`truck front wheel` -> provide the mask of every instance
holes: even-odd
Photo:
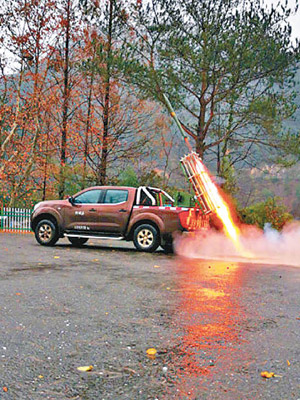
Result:
[[[57,242],[58,238],[58,234],[56,226],[52,221],[45,219],[40,221],[37,225],[35,229],[35,236],[38,243],[45,246],[52,246]]]
[[[143,224],[134,229],[133,240],[134,244],[137,249],[137,250],[147,252],[153,252],[157,249],[160,244],[160,239],[158,230],[153,226],[149,224]]]

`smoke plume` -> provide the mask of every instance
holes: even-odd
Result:
[[[235,247],[232,241],[221,232],[211,230],[209,231],[203,231],[176,238],[175,243],[175,250],[178,255],[189,258],[210,259],[252,263],[257,263],[281,265],[300,266],[300,223],[289,224],[281,233],[273,229],[267,223],[263,231],[253,226],[243,226],[241,229],[240,241],[244,250],[241,254]],[[242,255],[247,254],[247,256]]]

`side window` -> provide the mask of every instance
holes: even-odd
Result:
[[[95,189],[83,193],[74,198],[75,205],[76,204],[95,204],[99,202],[100,196],[102,191],[100,190]]]
[[[115,204],[119,203],[126,202],[128,198],[128,191],[126,190],[120,190],[112,189],[108,189],[106,192],[106,197],[105,195],[104,203],[109,204]]]

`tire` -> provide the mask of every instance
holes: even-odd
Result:
[[[52,246],[57,242],[59,237],[58,234],[58,230],[55,224],[50,220],[45,219],[40,221],[37,225],[35,229],[35,237],[38,243],[45,246]]]
[[[153,252],[157,249],[160,244],[160,239],[158,230],[153,226],[149,224],[143,224],[134,229],[133,240],[135,246],[138,251],[149,252]]]
[[[174,253],[174,249],[173,242],[167,242],[162,245],[161,246],[166,254],[172,254]]]
[[[87,242],[88,240],[88,238],[72,237],[68,237],[68,239],[72,245],[77,246],[81,246]]]

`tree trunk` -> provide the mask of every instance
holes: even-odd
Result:
[[[87,169],[87,159],[89,151],[89,133],[90,127],[91,109],[92,89],[94,78],[94,72],[92,71],[91,79],[90,84],[90,88],[88,96],[88,105],[87,114],[86,129],[85,133],[84,154],[83,175],[81,188],[82,190],[84,189],[86,185]]]
[[[203,71],[202,74],[201,96],[199,101],[200,105],[200,112],[198,117],[198,121],[196,137],[196,151],[201,158],[203,158],[205,146],[205,142],[204,144],[206,134],[205,133],[205,117],[207,104],[205,100],[205,95],[207,88],[207,78],[206,71]]]
[[[98,179],[98,183],[101,185],[105,185],[106,182],[107,168],[108,144],[109,128],[110,99],[111,62],[112,50],[112,38],[113,16],[113,0],[110,0],[109,19],[109,23],[107,39],[108,44],[107,51],[106,73],[105,88],[105,96],[103,118],[103,125],[102,148],[101,159],[99,168]]]
[[[205,104],[201,104],[199,118],[198,117],[198,122],[196,140],[196,151],[198,155],[202,158],[203,158],[205,147],[205,129],[204,131],[205,125],[205,118],[206,106]]]
[[[49,144],[49,127],[47,131],[46,145],[45,158],[44,169],[44,173],[42,189],[42,200],[45,201],[46,199],[47,182],[48,168],[48,162]]]
[[[69,99],[70,90],[69,85],[69,57],[70,35],[70,0],[68,0],[66,12],[67,12],[66,19],[65,47],[64,58],[64,83],[62,115],[62,121],[61,144],[60,164],[59,187],[59,198],[62,199],[64,198],[65,190],[65,169],[66,161],[67,139],[67,130]]]
[[[101,156],[99,174],[98,181],[100,185],[105,185],[106,181],[107,167],[108,143],[108,131],[109,109],[110,89],[108,85],[105,91],[105,102],[104,109],[103,126],[102,147],[102,151]]]
[[[6,149],[6,147],[13,138],[18,127],[18,123],[17,121],[20,111],[21,93],[21,89],[23,81],[24,71],[23,63],[22,63],[19,77],[18,86],[16,97],[16,109],[14,119],[15,119],[12,127],[9,133],[6,138],[1,145],[0,150],[0,159],[2,159]],[[4,167],[2,165],[2,171]]]

